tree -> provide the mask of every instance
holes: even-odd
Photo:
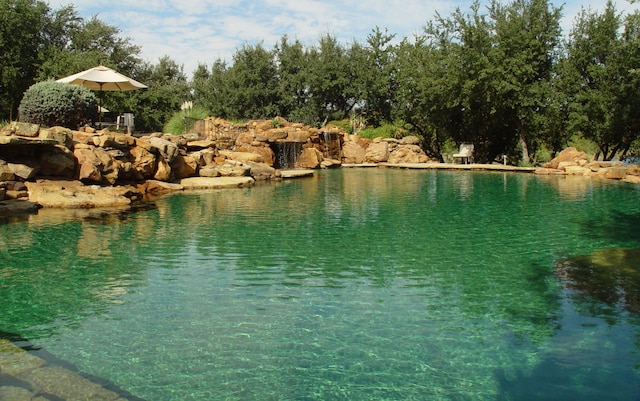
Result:
[[[44,34],[50,13],[49,7],[43,1],[23,0],[0,0],[0,118],[6,118],[13,119],[16,114],[18,106],[24,92],[34,83],[40,61],[40,57],[45,41]]]
[[[309,53],[310,72],[309,81],[310,92],[315,108],[317,117],[319,122],[342,119],[348,116],[359,100],[357,96],[358,92],[354,85],[354,59],[349,57],[344,47],[340,45],[335,37],[327,34],[321,37],[317,46],[312,48]]]
[[[357,71],[362,93],[363,113],[369,124],[379,125],[385,122],[392,122],[392,114],[393,102],[397,88],[397,70],[395,48],[390,42],[395,38],[395,34],[389,34],[385,29],[384,33],[376,27],[366,39],[367,45],[363,50],[362,59],[357,61],[356,67],[360,66]],[[352,49],[357,50],[358,46],[354,45]]]
[[[632,101],[636,96],[632,93],[637,81],[633,67],[637,60],[633,46],[637,46],[634,18],[630,19],[628,48],[619,35],[622,21],[613,4],[609,0],[604,11],[600,14],[582,10],[571,33],[571,37],[567,45],[567,68],[569,73],[573,75],[575,81],[571,89],[572,102],[571,107],[571,126],[586,138],[595,141],[604,160],[611,160],[619,150],[629,149],[631,139],[628,134],[634,135],[627,128],[631,129],[633,118],[627,119],[629,102],[623,96],[630,96]],[[629,56],[632,60],[625,60],[623,56]]]
[[[224,118],[230,118],[238,114],[232,110],[232,106],[230,102],[230,97],[231,90],[227,78],[228,68],[227,63],[220,59],[217,59],[209,71],[205,65],[199,64],[194,74],[190,85],[193,95],[194,103],[199,105],[210,111],[212,115]]]
[[[302,44],[297,40],[291,43],[286,35],[281,38],[279,43],[275,48],[278,69],[279,99],[279,106],[280,114],[287,119],[301,122],[312,125],[317,123],[318,119],[314,109],[311,97],[309,81],[310,77],[310,69],[309,54]]]
[[[39,69],[39,79],[57,79],[101,64],[111,67],[124,74],[138,79],[136,72],[142,62],[139,56],[141,50],[139,46],[132,44],[129,38],[120,37],[120,30],[94,17],[87,21],[78,18],[72,9],[63,9],[55,14],[52,24],[55,28],[56,36],[51,38],[46,54]]]
[[[245,45],[234,54],[233,59],[234,63],[225,73],[228,82],[229,90],[228,94],[233,118],[245,118],[252,119],[274,117],[278,115],[279,86],[277,76],[277,68],[274,53],[265,49],[261,43],[255,46]]]
[[[148,132],[160,131],[175,111],[179,111],[182,104],[191,99],[189,87],[182,65],[178,64],[167,56],[160,58],[157,64],[143,63],[138,67],[137,77],[148,86],[147,90],[119,93],[113,93],[112,102],[116,104],[115,108],[124,111],[133,111],[136,115],[136,129]]]
[[[537,146],[537,134],[541,132],[546,119],[548,119],[547,110],[551,107],[550,102],[551,81],[553,76],[553,67],[561,34],[560,25],[561,9],[552,7],[547,0],[517,0],[506,6],[494,0],[491,4],[490,15],[495,24],[495,45],[491,54],[493,69],[496,100],[496,107],[504,110],[502,116],[508,119],[509,129],[516,132],[524,163],[530,163],[530,156]],[[495,152],[490,152],[489,159],[494,153],[506,151],[494,145]],[[508,138],[502,138],[508,144]]]

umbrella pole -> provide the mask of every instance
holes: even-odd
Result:
[[[100,87],[99,92],[99,110],[98,108],[99,116],[99,121],[98,121],[100,128],[101,126],[101,117],[102,109],[101,105],[102,101],[102,87],[103,83],[99,83]]]

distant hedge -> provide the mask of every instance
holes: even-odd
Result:
[[[60,126],[75,129],[80,126],[97,120],[98,114],[98,106],[97,99],[93,92],[81,86],[51,81],[44,81],[33,85],[25,92],[19,107],[19,121],[37,124],[49,127]]]

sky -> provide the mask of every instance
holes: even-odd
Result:
[[[266,0],[257,1],[237,0],[72,0],[66,1],[54,0],[49,2],[50,8],[57,9],[67,5],[73,5],[80,16],[87,19],[96,16],[102,21],[119,29],[121,36],[130,38],[131,43],[141,47],[141,58],[155,64],[162,56],[168,56],[184,68],[185,73],[189,79],[199,63],[210,66],[218,59],[232,61],[233,54],[245,44],[254,45],[261,43],[268,49],[273,48],[284,34],[291,40],[298,40],[306,46],[316,45],[322,35],[330,34],[342,44],[348,45],[355,41],[365,43],[367,36],[377,27],[396,35],[396,39],[409,38],[422,31],[427,22],[433,19],[437,13],[447,18],[458,6],[464,13],[469,11],[472,0]],[[581,7],[589,8],[593,11],[602,11],[607,0],[551,0],[555,6],[563,6],[563,18],[561,22],[564,34],[568,33]],[[626,0],[614,0],[617,10],[624,13],[640,9],[640,5],[630,3]],[[487,0],[481,0],[482,9],[486,9]]]

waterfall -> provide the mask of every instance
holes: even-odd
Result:
[[[275,150],[274,148],[276,163],[276,168],[283,169],[291,169],[295,168],[299,157],[302,151],[303,143],[299,142],[279,142],[275,144]]]
[[[324,141],[324,149],[325,151],[323,155],[328,159],[341,159],[341,149],[340,138],[339,134],[336,134],[328,132],[322,132],[322,137]]]

